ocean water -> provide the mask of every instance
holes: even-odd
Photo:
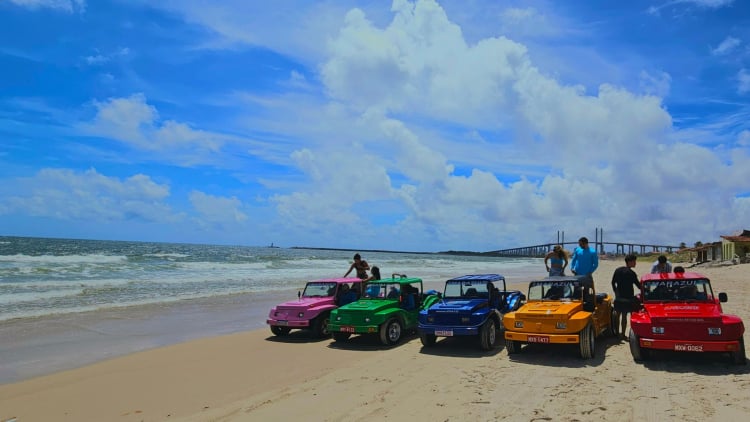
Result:
[[[0,237],[0,383],[13,382],[151,348],[207,337],[266,327],[265,320],[270,307],[282,301],[292,300],[308,280],[343,276],[351,264],[354,251],[84,240]],[[383,278],[395,273],[423,278],[425,288],[441,289],[446,279],[466,274],[497,273],[505,276],[509,287],[525,290],[528,280],[546,274],[541,259],[519,258],[499,258],[429,254],[359,251],[365,260],[380,267]]]
[[[0,321],[151,304],[163,304],[191,299],[206,298],[238,294],[263,294],[301,288],[307,280],[343,276],[351,262],[353,252],[328,250],[105,241],[7,237],[0,237]],[[426,282],[442,282],[448,278],[464,274],[488,272],[504,274],[510,283],[514,277],[520,280],[543,267],[538,259],[477,257],[430,254],[363,252],[363,256],[371,265],[378,265],[384,278],[395,272],[421,278]]]

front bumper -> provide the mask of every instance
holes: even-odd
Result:
[[[270,319],[266,319],[266,323],[271,326],[280,326],[292,328],[307,328],[311,325],[309,320],[292,320]]]
[[[339,324],[331,322],[328,327],[331,332],[341,332],[353,334],[360,334],[379,333],[379,325],[355,325]]]
[[[418,333],[432,335],[443,337],[460,336],[478,336],[481,325],[473,326],[448,326],[426,325],[419,324],[418,329]]]
[[[529,333],[506,330],[504,336],[506,340],[512,340],[527,343],[554,344],[576,344],[580,342],[579,334],[576,333],[572,334],[557,334],[535,333]]]
[[[702,341],[679,340],[663,339],[639,338],[640,348],[677,351],[700,352],[735,352],[739,350],[740,345],[739,340],[731,341]]]

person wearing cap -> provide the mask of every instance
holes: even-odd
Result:
[[[652,266],[651,270],[651,274],[668,273],[672,271],[672,265],[667,259],[666,255],[660,255],[657,260]]]

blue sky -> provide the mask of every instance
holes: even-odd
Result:
[[[709,242],[750,225],[750,4],[737,0],[601,1],[396,0],[299,2],[287,1],[0,0],[0,235],[14,235],[153,241],[431,251],[452,250],[482,251],[555,241],[560,230],[568,242],[603,228],[606,241],[669,244]]]

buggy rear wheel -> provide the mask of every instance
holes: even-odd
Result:
[[[636,335],[632,329],[629,332],[629,343],[631,354],[635,362],[639,362],[648,359],[650,351],[646,349],[643,349],[640,345],[640,338]]]
[[[435,345],[436,341],[436,335],[432,334],[422,333],[420,335],[420,339],[422,343],[425,347],[431,347]]]
[[[595,353],[595,342],[594,331],[592,325],[588,324],[579,334],[579,346],[580,356],[584,359],[590,359],[594,357]]]
[[[486,351],[490,350],[494,347],[496,339],[497,332],[496,325],[495,321],[490,317],[482,326],[480,330],[480,334],[479,339],[481,348]]]
[[[313,320],[312,325],[312,338],[324,338],[330,336],[331,334],[329,327],[330,319],[330,314],[326,312],[326,313],[320,315]]]
[[[270,328],[273,334],[277,336],[285,336],[289,334],[291,330],[289,327],[275,326],[270,326]]]
[[[746,365],[746,355],[744,343],[744,338],[740,336],[739,343],[739,349],[735,352],[731,353],[733,363],[739,365]]]
[[[335,341],[344,341],[348,340],[351,334],[349,333],[339,332],[337,331],[332,333]]]
[[[505,344],[508,355],[515,354],[519,353],[521,351],[522,343],[519,341],[506,339]]]
[[[402,326],[400,321],[396,318],[392,318],[381,326],[380,332],[380,336],[381,342],[385,345],[394,345],[400,341],[402,334]]]

